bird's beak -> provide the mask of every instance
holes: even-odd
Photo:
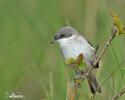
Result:
[[[52,40],[51,43],[52,44],[56,42],[56,40]]]

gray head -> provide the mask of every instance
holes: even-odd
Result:
[[[62,28],[58,31],[57,32],[54,37],[54,40],[50,43],[53,43],[60,39],[64,38],[68,38],[74,35],[77,35],[78,33],[75,29],[69,26],[67,26]]]

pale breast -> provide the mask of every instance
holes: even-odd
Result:
[[[84,38],[80,37],[75,37],[75,38],[68,40],[62,43],[60,43],[61,51],[64,58],[65,59],[71,58],[75,58],[76,59],[80,53],[82,53],[84,58],[84,60],[87,64],[89,67],[90,65],[96,58],[94,51],[94,48],[92,47],[91,46]]]

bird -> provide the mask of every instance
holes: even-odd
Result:
[[[99,64],[97,62],[97,65],[93,66],[94,61],[97,59],[96,53],[96,49],[94,49],[94,48],[87,39],[83,36],[74,28],[70,26],[66,26],[62,28],[57,31],[54,37],[54,40],[51,41],[51,43],[59,43],[60,49],[61,49],[61,53],[63,57],[64,61],[65,60],[69,58],[73,58],[75,59],[77,58],[79,54],[83,54],[83,60],[87,65],[88,66],[83,69],[83,70],[87,70],[87,68],[93,67],[98,68]],[[94,73],[94,71],[92,71],[88,76],[87,78],[90,89],[92,94],[97,93],[95,92],[101,93],[101,89],[97,86],[99,86],[95,76]]]

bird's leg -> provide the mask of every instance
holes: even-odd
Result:
[[[95,54],[96,54],[99,48],[99,44],[98,43],[95,50]]]
[[[95,66],[92,61],[91,65],[92,63],[93,68],[99,68],[99,61]]]

